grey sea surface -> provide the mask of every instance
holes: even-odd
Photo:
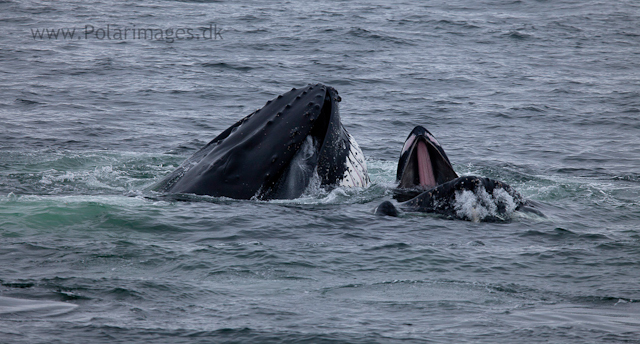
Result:
[[[26,1],[0,0],[0,343],[192,343],[196,342],[253,343],[571,343],[640,342],[640,24],[640,4],[636,1],[246,1]],[[146,190],[223,130],[283,92],[312,83],[323,83],[339,90],[342,121],[365,153],[373,185],[365,189],[310,189],[299,199],[283,201],[244,201],[204,197],[185,202],[148,197]],[[398,218],[374,216],[373,208],[392,197],[397,161],[403,142],[414,125],[423,125],[437,137],[459,174],[490,177],[511,184],[545,216],[516,212],[505,222],[462,221],[429,214],[404,213]]]

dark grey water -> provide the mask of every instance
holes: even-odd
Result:
[[[93,342],[292,342],[575,343],[640,342],[640,6],[634,1],[496,1],[400,2],[364,1],[276,2],[224,1],[76,2],[1,1],[0,16],[0,343]],[[171,202],[145,198],[142,191],[231,124],[286,90],[320,81],[340,91],[342,120],[365,152],[374,186],[364,190],[315,190],[299,200],[266,202],[248,201]],[[420,123],[439,138],[459,174],[475,174],[506,181],[538,205],[546,217],[515,213],[505,224],[453,221],[430,215],[406,214],[398,219],[372,216],[373,207],[391,196],[397,160],[405,136]],[[112,38],[112,29],[150,28],[163,30],[164,39]],[[35,30],[76,28],[74,39],[34,38]],[[166,31],[183,28],[217,39],[166,39]]]

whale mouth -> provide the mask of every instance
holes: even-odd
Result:
[[[399,188],[408,189],[430,189],[454,179],[458,177],[441,147],[437,141],[427,130],[418,125],[411,133],[405,142],[398,165],[397,178]]]
[[[433,168],[427,146],[425,142],[419,141],[416,147],[417,163],[416,165],[418,170],[419,182],[419,186],[424,187],[433,187],[437,185],[435,180]]]

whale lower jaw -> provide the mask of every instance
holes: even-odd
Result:
[[[343,176],[338,185],[342,187],[368,187],[370,184],[370,180],[367,169],[367,165],[361,149],[353,137],[348,133],[349,145],[350,149],[345,162],[346,168]]]

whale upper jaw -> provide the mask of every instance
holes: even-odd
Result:
[[[341,123],[338,104],[341,100],[336,89],[320,84],[316,84],[287,92],[266,103],[264,107],[245,117],[224,131],[186,161],[173,172],[151,188],[155,192],[182,193],[241,199],[287,199],[300,197],[316,173],[321,185],[350,186],[369,186],[369,180],[363,153]]]
[[[402,149],[400,158],[398,163],[397,176],[398,187],[402,189],[418,189],[427,190],[452,180],[458,177],[453,168],[446,154],[439,143],[431,133],[422,126],[416,126],[409,135],[406,140]]]

